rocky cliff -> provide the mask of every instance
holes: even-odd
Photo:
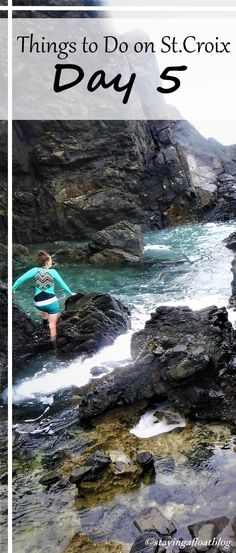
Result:
[[[141,224],[143,228],[159,228],[190,221],[213,220],[228,220],[236,215],[236,146],[224,147],[212,139],[207,141],[187,121],[158,122],[120,121],[22,121],[14,124],[14,238],[16,242],[25,243],[64,239],[80,239],[89,237],[91,233],[121,220]]]
[[[6,245],[7,241],[7,121],[0,121],[0,243]]]

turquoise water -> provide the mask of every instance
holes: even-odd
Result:
[[[133,331],[142,328],[150,313],[157,305],[164,304],[175,305],[182,304],[197,309],[214,304],[221,306],[226,305],[231,292],[231,263],[233,256],[232,252],[226,248],[222,242],[235,227],[235,222],[224,224],[200,224],[148,233],[144,235],[145,253],[145,262],[138,267],[103,268],[84,266],[62,266],[57,269],[73,291],[88,291],[108,292],[117,297],[132,309],[132,331],[118,338],[115,344],[106,348],[84,363],[80,358],[64,361],[49,357],[39,358],[31,363],[27,369],[28,377],[19,377],[14,390],[14,396],[17,401],[22,399],[49,396],[61,388],[74,385],[81,386],[89,381],[91,367],[104,362],[112,369],[112,362],[127,362],[130,356],[130,338]],[[39,317],[32,304],[33,294],[33,285],[23,285],[15,297],[27,312],[35,318]],[[58,297],[64,296],[64,292],[58,289]],[[65,297],[60,300],[62,310]]]
[[[232,252],[223,246],[222,241],[235,227],[235,222],[224,224],[199,224],[144,234],[145,254],[146,263],[140,267],[103,268],[86,266],[65,266],[56,267],[73,291],[90,292],[88,291],[108,292],[115,295],[132,307],[136,308],[141,305],[146,308],[157,302],[171,302],[188,300],[203,301],[207,296],[224,300],[230,292],[230,265],[232,258]],[[33,316],[38,317],[32,303],[33,285],[23,285],[15,297],[27,312]],[[65,293],[59,290],[58,294],[59,298]]]

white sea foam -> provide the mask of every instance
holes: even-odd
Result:
[[[148,250],[157,251],[166,251],[171,250],[171,246],[167,245],[155,244],[149,244],[145,246],[144,247],[144,251],[150,251]]]
[[[137,425],[134,426],[129,432],[139,438],[144,439],[152,437],[158,435],[169,432],[179,427],[185,427],[185,422],[179,415],[179,421],[174,424],[167,424],[164,420],[159,422],[155,416],[154,418],[154,410],[145,413],[140,419]]]
[[[80,356],[67,365],[54,371],[45,373],[43,370],[40,376],[38,372],[36,378],[32,378],[24,380],[18,385],[14,386],[13,391],[13,396],[14,402],[18,402],[39,396],[47,396],[52,394],[61,389],[69,388],[73,386],[81,387],[87,384],[91,377],[91,369],[95,366],[103,364],[109,368],[109,364],[116,362],[123,363],[130,358],[130,341],[132,332],[130,331],[117,338],[113,344],[102,349],[98,353],[83,361]],[[46,403],[46,398],[41,398],[42,403]]]

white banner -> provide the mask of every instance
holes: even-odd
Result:
[[[0,120],[4,120],[7,119],[7,81],[8,65],[7,52],[7,48],[8,26],[7,19],[3,18],[5,19],[0,19],[0,53],[1,51],[0,60]]]
[[[137,119],[177,119],[183,117],[190,120],[236,120],[235,98],[236,94],[235,65],[236,61],[235,13],[222,17],[212,14],[210,19],[203,15],[195,17],[181,13],[175,17],[159,16],[149,18],[77,19],[17,19],[13,21],[13,119],[88,119],[92,120]]]

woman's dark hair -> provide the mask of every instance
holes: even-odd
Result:
[[[38,250],[37,257],[38,260],[40,265],[43,266],[44,266],[47,261],[50,261],[51,257],[48,253],[42,250],[40,250],[39,252]]]

